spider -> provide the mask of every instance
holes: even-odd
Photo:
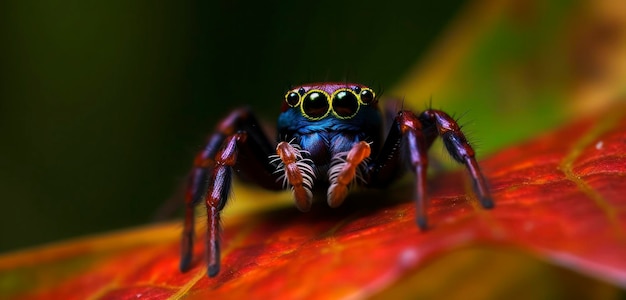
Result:
[[[185,273],[190,267],[192,255],[194,230],[194,207],[203,200],[206,205],[207,215],[207,274],[211,278],[220,272],[220,213],[228,200],[234,169],[241,178],[272,190],[291,189],[296,207],[303,212],[310,210],[313,199],[325,198],[330,208],[341,205],[353,184],[369,187],[383,188],[399,177],[408,169],[415,174],[416,223],[423,231],[427,226],[425,204],[427,164],[427,151],[437,136],[441,137],[447,150],[454,160],[465,165],[473,182],[474,190],[484,208],[493,208],[493,203],[484,177],[475,158],[475,154],[456,121],[443,111],[428,109],[417,115],[408,109],[386,113],[393,117],[386,137],[383,141],[383,116],[374,91],[363,84],[323,82],[298,86],[288,91],[284,97],[277,125],[277,144],[272,143],[263,132],[258,121],[248,108],[236,109],[220,122],[204,147],[197,155],[188,180],[185,198],[185,218],[182,239],[180,270]]]

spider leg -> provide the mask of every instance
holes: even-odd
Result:
[[[414,114],[410,111],[400,111],[395,120],[399,127],[401,133],[402,139],[401,145],[404,145],[403,154],[408,161],[410,170],[414,172],[416,177],[415,182],[415,194],[416,216],[416,221],[419,227],[423,229],[427,229],[426,204],[426,190],[427,180],[428,158],[427,156],[428,144],[422,130],[422,125]]]
[[[460,127],[454,119],[444,112],[438,110],[430,109],[420,113],[419,120],[423,125],[429,141],[431,143],[437,135],[441,137],[448,152],[456,161],[465,165],[472,180],[474,190],[482,206],[487,209],[492,208],[494,204],[490,194],[486,180],[480,169],[475,157],[475,152],[462,132]]]
[[[182,272],[186,272],[189,268],[191,264],[193,245],[193,240],[195,231],[194,227],[195,219],[194,207],[198,204],[201,197],[198,197],[194,192],[202,189],[199,187],[206,187],[206,183],[208,182],[207,171],[205,168],[196,167],[188,177],[187,182],[187,189],[185,195],[185,214],[184,227],[181,242],[181,258],[179,268]]]
[[[193,248],[194,226],[194,208],[201,200],[205,201],[207,212],[207,242],[206,253],[208,261],[208,276],[213,277],[219,272],[220,264],[220,258],[219,235],[221,230],[220,225],[220,213],[228,200],[234,168],[246,175],[253,181],[266,188],[277,189],[282,188],[276,181],[276,176],[272,173],[276,166],[269,162],[268,158],[272,153],[272,145],[260,128],[258,122],[248,109],[239,109],[234,111],[218,125],[215,132],[210,137],[205,147],[196,157],[194,163],[194,168],[189,176],[185,199],[185,218],[182,238],[180,268],[182,272],[187,271],[191,264]]]
[[[474,152],[454,119],[443,112],[436,110],[427,110],[418,117],[411,111],[400,111],[394,119],[391,128],[379,155],[368,167],[369,178],[368,185],[373,186],[384,186],[401,175],[407,166],[416,175],[415,184],[416,221],[421,229],[427,229],[426,204],[426,179],[428,163],[427,151],[437,136],[441,136],[448,151],[455,160],[466,165],[474,184],[474,189],[480,200],[483,207],[488,208],[494,207],[488,190],[486,180],[480,170]]]
[[[194,228],[195,218],[195,207],[203,198],[209,185],[209,178],[214,168],[215,162],[213,158],[223,142],[225,137],[217,134],[214,134],[206,145],[205,150],[197,154],[194,161],[194,167],[192,171],[188,176],[185,197],[185,215],[184,226],[181,243],[181,258],[179,267],[182,272],[187,271],[191,264],[195,230]]]
[[[425,229],[427,226],[425,194],[426,196],[426,179],[428,163],[427,150],[430,143],[427,141],[422,129],[422,125],[418,118],[410,111],[400,111],[395,115],[389,132],[378,156],[372,161],[368,167],[368,185],[381,187],[387,185],[397,178],[402,175],[407,168],[411,170],[415,175],[415,189],[416,221],[420,228]]]
[[[208,226],[206,240],[207,245],[208,267],[207,271],[210,277],[214,277],[219,272],[220,266],[220,248],[219,243],[220,239],[219,235],[221,230],[220,225],[220,212],[223,208],[227,200],[230,191],[232,180],[232,168],[235,164],[237,160],[237,145],[245,141],[246,135],[243,131],[228,137],[221,148],[216,155],[215,164],[205,199],[207,211],[207,224]]]

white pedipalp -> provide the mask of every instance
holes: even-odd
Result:
[[[348,151],[344,151],[346,152],[341,152],[334,156],[332,160],[328,171],[328,175],[329,181],[331,185],[335,184],[340,173],[348,162],[347,162],[346,158],[348,153]]]
[[[329,182],[330,184],[327,192],[328,198],[333,193],[338,184],[337,180],[340,174],[345,168],[348,163],[347,158],[349,151],[339,153],[332,159],[328,173]],[[353,178],[348,187],[349,188],[357,182],[366,183],[365,175],[366,171],[370,158],[366,158],[357,166],[354,178]]]
[[[294,143],[295,139],[293,139],[288,142],[288,144],[297,150],[296,156],[296,160],[295,165],[299,170],[302,176],[303,185],[308,191],[312,190],[314,179],[315,181],[315,173],[312,160],[304,157],[310,155],[310,152],[302,149],[300,145],[296,143]],[[286,175],[285,165],[278,154],[274,154],[269,156],[270,162],[271,164],[278,162],[276,169],[273,173],[276,174],[280,173],[280,175],[277,179],[277,182],[283,181],[282,182],[283,189],[287,189],[290,184],[288,179]]]

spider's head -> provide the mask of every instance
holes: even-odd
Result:
[[[380,112],[377,105],[378,100],[373,90],[367,86],[351,83],[315,83],[295,87],[287,92],[284,98],[280,116],[278,122],[278,131],[305,132],[326,130],[324,131],[355,130],[365,130],[372,125],[376,127],[380,126]]]

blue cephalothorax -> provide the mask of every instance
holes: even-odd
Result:
[[[473,182],[474,189],[484,208],[492,208],[493,204],[485,179],[480,170],[473,151],[455,120],[442,111],[430,109],[418,115],[409,110],[401,110],[395,113],[385,112],[385,116],[394,116],[385,128],[374,90],[361,84],[332,82],[296,86],[285,94],[277,126],[278,143],[273,143],[265,136],[258,121],[248,109],[237,109],[224,119],[209,138],[203,150],[197,155],[188,182],[180,266],[181,271],[187,271],[191,264],[194,230],[194,206],[203,201],[207,206],[207,241],[208,275],[212,277],[218,274],[220,267],[220,248],[219,244],[220,214],[228,199],[234,171],[244,180],[254,182],[268,189],[291,189],[296,207],[302,211],[308,211],[313,203],[314,195],[321,195],[332,208],[341,205],[353,185],[358,184],[367,187],[384,187],[408,170],[415,174],[415,194],[417,222],[422,229],[427,228],[425,198],[426,192],[427,150],[437,137],[441,137],[452,158],[465,165]],[[383,128],[389,129],[383,140]]]

